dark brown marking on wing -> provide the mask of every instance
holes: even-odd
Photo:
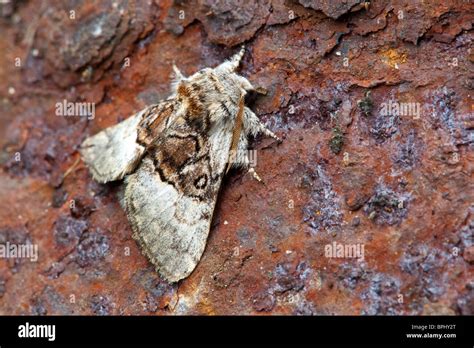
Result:
[[[159,137],[163,130],[165,126],[165,121],[169,119],[175,109],[174,101],[164,102],[156,106],[149,109],[146,114],[144,114],[138,128],[137,142],[141,145],[147,147]]]
[[[194,186],[198,189],[202,189],[206,187],[208,181],[208,177],[205,173],[194,180]]]
[[[205,102],[206,87],[198,81],[193,83],[183,82],[178,85],[175,99],[170,101],[172,107],[163,108],[162,112],[166,121],[158,122],[158,120],[149,121],[147,125],[141,133],[148,152],[152,159],[157,173],[162,181],[171,185],[186,196],[193,197],[201,201],[212,200],[218,192],[220,180],[222,180],[223,173],[214,173],[211,162],[208,146],[208,132],[210,128],[210,117]],[[184,109],[177,106],[181,104],[185,107],[185,112],[179,115],[172,114]],[[230,111],[224,104],[226,114],[231,117]],[[154,140],[150,139],[150,134],[156,136]]]
[[[197,198],[201,201],[205,201],[212,198],[215,191],[215,187],[210,179],[212,174],[212,169],[210,165],[210,156],[207,154],[202,156],[191,164],[186,167],[187,171],[186,173],[180,173],[179,178],[178,187],[180,187],[186,195]]]
[[[204,108],[197,97],[197,94],[193,92],[192,88],[191,88],[184,83],[180,83],[177,90],[178,96],[182,98],[187,104],[187,110],[189,114],[196,115],[196,116],[201,114],[204,110]]]
[[[151,146],[148,150],[159,162],[162,169],[167,177],[173,177],[183,165],[195,157],[199,151],[200,147],[198,139],[192,135],[181,137],[174,135],[169,135],[159,144],[159,148]]]
[[[221,107],[227,116],[228,117],[230,118],[232,116],[229,110],[225,104],[226,103],[222,102],[220,103]]]

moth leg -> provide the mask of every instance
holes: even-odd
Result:
[[[254,91],[259,94],[262,95],[266,95],[268,94],[268,90],[266,88],[259,86],[255,88],[254,87]]]
[[[243,126],[243,131],[246,135],[250,135],[254,136],[260,133],[262,133],[267,136],[272,138],[281,143],[281,139],[277,136],[262,123],[258,118],[249,108],[245,107],[244,113]]]
[[[238,145],[236,154],[233,160],[232,166],[247,169],[247,172],[256,180],[260,182],[264,182],[262,180],[255,170],[254,165],[249,158],[248,141],[245,135],[241,134]]]
[[[262,182],[263,184],[263,181],[260,177],[256,172],[254,168],[252,166],[248,171],[248,173],[252,175],[253,178],[259,182]]]

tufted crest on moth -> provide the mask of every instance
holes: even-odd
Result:
[[[205,106],[205,101],[201,93],[201,88],[199,84],[191,81],[182,81],[178,84],[177,91],[177,99],[183,103],[188,115],[199,116],[203,113]]]

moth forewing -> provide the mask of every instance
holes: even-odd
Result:
[[[87,139],[80,150],[95,180],[103,182],[119,179],[126,175],[124,205],[136,239],[142,251],[154,265],[161,276],[171,282],[176,282],[190,275],[198,263],[204,251],[220,186],[227,169],[230,165],[248,168],[247,145],[247,136],[261,132],[276,138],[244,104],[245,91],[253,88],[248,80],[234,73],[244,52],[242,49],[237,55],[214,69],[206,68],[186,78],[175,68],[174,92],[170,98],[148,108],[126,120]]]
[[[114,126],[108,128],[86,139],[81,145],[80,152],[84,161],[89,168],[95,180],[102,183],[121,179],[127,174],[134,170],[143,155],[145,148],[136,142],[138,126],[143,116],[150,107],[148,107]]]

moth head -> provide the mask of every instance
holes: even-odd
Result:
[[[254,91],[255,89],[253,85],[244,77],[233,73],[231,75],[235,82],[242,90],[246,92],[249,91]]]
[[[245,91],[253,91],[254,88],[250,82],[245,78],[237,74],[236,72],[245,53],[245,48],[243,45],[240,50],[233,56],[219,65],[214,69],[215,74],[219,76],[221,80],[229,80],[233,86],[231,87],[236,87],[242,91],[245,96]]]

